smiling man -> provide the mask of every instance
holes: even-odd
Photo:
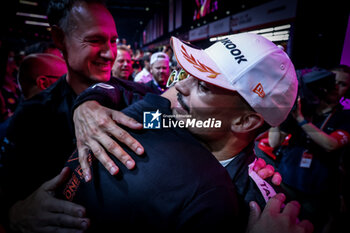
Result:
[[[104,1],[96,0],[53,0],[49,2],[48,15],[48,20],[51,26],[52,37],[57,47],[62,51],[68,70],[58,81],[38,95],[23,103],[12,117],[4,143],[4,169],[6,169],[6,178],[1,177],[1,185],[5,185],[6,201],[3,206],[9,207],[19,200],[23,200],[28,197],[25,202],[21,201],[16,203],[11,209],[9,219],[12,227],[16,230],[35,232],[51,232],[58,228],[74,230],[87,228],[88,220],[83,217],[85,213],[85,208],[69,202],[60,201],[54,202],[52,188],[57,186],[51,183],[43,185],[41,189],[29,196],[36,189],[47,180],[57,175],[61,170],[67,158],[73,151],[75,147],[75,138],[72,117],[72,106],[77,95],[94,83],[108,81],[111,76],[111,70],[117,54],[117,41],[118,35],[113,17],[104,4]],[[55,204],[47,205],[52,200]]]
[[[132,80],[132,76],[133,70],[132,65],[131,52],[129,48],[127,46],[123,45],[118,45],[118,52],[117,57],[112,68],[112,75],[117,78],[128,80]]]

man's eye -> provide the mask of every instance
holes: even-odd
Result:
[[[115,39],[113,39],[109,42],[113,45],[116,45],[117,44]]]
[[[87,41],[90,43],[98,43],[101,41],[97,39],[91,39]]]
[[[209,91],[209,89],[204,82],[200,81],[198,84],[199,89],[202,91]]]

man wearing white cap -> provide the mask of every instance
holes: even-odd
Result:
[[[153,77],[151,81],[149,81],[146,85],[152,88],[157,93],[161,94],[162,93],[166,90],[166,82],[169,75],[170,70],[169,65],[169,58],[167,54],[163,52],[157,52],[153,54],[152,55],[150,59],[150,71]]]
[[[254,173],[249,163],[254,161],[255,156],[252,150],[252,144],[256,136],[270,126],[275,126],[284,121],[293,106],[297,92],[297,81],[294,67],[287,54],[265,38],[254,34],[245,33],[227,37],[204,50],[196,48],[173,37],[171,41],[178,63],[188,74],[187,78],[175,85],[176,91],[172,87],[162,95],[170,100],[174,115],[180,116],[177,120],[181,120],[182,115],[190,116],[190,120],[205,120],[214,118],[221,123],[220,127],[207,128],[189,127],[189,131],[199,139],[202,143],[221,163],[228,171],[240,194],[246,203],[252,200],[259,202],[260,196],[266,200],[272,197],[270,190],[260,186]],[[122,149],[117,147],[113,139],[104,134],[112,135],[122,132],[130,143],[133,139],[124,131],[110,123],[102,129],[93,126],[95,135],[88,140],[97,141],[125,164],[133,161]],[[77,108],[75,114],[75,119],[82,117],[87,111],[96,116],[106,115],[105,109],[90,101]],[[107,169],[116,168],[112,160],[103,153],[94,153]],[[89,165],[82,153],[81,158],[82,171],[89,177]],[[297,215],[300,205],[295,202],[290,202],[294,204],[288,206],[288,215],[293,208],[293,219]],[[310,232],[310,224],[303,221],[296,225],[297,228],[305,228],[306,232]],[[91,91],[102,95],[106,92],[118,90],[100,88]],[[91,148],[93,152],[101,151],[99,147],[89,143],[80,144]],[[117,116],[115,112],[108,112],[112,118]],[[258,188],[262,193],[255,192]],[[75,126],[79,128],[77,120]],[[80,134],[76,138],[83,138]],[[173,81],[179,80],[178,76]],[[95,114],[90,110],[96,110]],[[86,131],[84,135],[90,135]]]

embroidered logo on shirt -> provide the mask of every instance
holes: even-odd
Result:
[[[114,89],[114,87],[108,84],[102,83],[98,83],[94,85],[93,84],[92,88],[99,87],[106,89]]]

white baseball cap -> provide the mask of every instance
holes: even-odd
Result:
[[[167,54],[163,52],[157,52],[153,54],[152,55],[150,59],[150,65],[151,65],[157,61],[162,60],[168,61],[169,63],[169,58]]]
[[[262,115],[267,123],[272,126],[277,126],[285,120],[295,102],[297,93],[298,83],[296,73],[293,65],[287,54],[273,43],[264,37],[253,33],[243,33],[230,36],[215,43],[206,49],[199,49],[174,37],[171,38],[171,43],[177,60],[180,66],[188,73],[201,80],[226,89],[238,92],[249,104],[254,110]]]

